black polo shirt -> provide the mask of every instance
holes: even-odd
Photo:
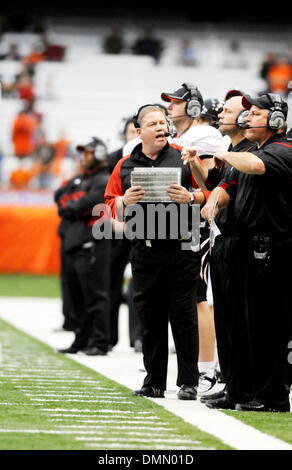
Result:
[[[284,237],[289,236],[292,232],[292,146],[286,138],[285,133],[273,135],[259,148],[250,151],[262,160],[265,166],[266,172],[262,175],[251,175],[239,172],[236,180],[229,174],[220,184],[234,199],[234,214],[236,225],[239,231],[250,232],[266,232],[279,237]]]

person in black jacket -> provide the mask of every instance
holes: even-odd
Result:
[[[88,355],[107,355],[109,340],[108,322],[109,320],[110,240],[95,240],[92,234],[92,227],[98,218],[92,215],[92,210],[95,205],[104,202],[104,192],[109,176],[105,163],[107,150],[105,145],[100,139],[94,138],[89,144],[77,146],[77,151],[83,154],[81,162],[84,171],[70,180],[57,195],[56,201],[58,205],[58,211],[66,227],[63,234],[63,248],[65,252],[67,281],[70,296],[79,328],[75,335],[75,339],[70,347],[57,350],[63,353],[76,353],[81,350]]]
[[[254,98],[247,95],[242,98],[242,106],[249,110],[246,129],[246,137],[257,144],[256,148],[249,151],[232,152],[218,152],[215,156],[215,162],[218,167],[228,163],[233,170],[228,173],[220,184],[224,190],[218,201],[215,212],[233,199],[234,228],[231,234],[233,241],[237,248],[230,257],[234,275],[230,280],[229,286],[234,314],[230,376],[224,397],[206,401],[206,407],[218,409],[235,409],[243,411],[269,411],[286,412],[290,411],[289,394],[292,367],[288,355],[292,332],[291,312],[292,308],[291,283],[292,241],[292,201],[291,197],[292,183],[292,146],[285,136],[287,112],[287,104],[280,95],[270,93]],[[202,210],[202,215],[209,220],[213,211],[212,198]],[[238,171],[238,175],[233,176],[234,169]]]
[[[175,239],[153,237],[149,240],[145,238],[135,238],[130,256],[132,267],[134,296],[133,297],[135,307],[141,319],[143,334],[142,345],[144,364],[147,373],[142,388],[134,391],[133,395],[162,398],[166,389],[168,354],[168,319],[171,325],[177,354],[178,367],[177,384],[180,388],[177,398],[193,400],[197,399],[198,369],[198,327],[196,305],[196,299],[200,268],[199,239],[196,246],[190,243],[189,249],[184,249],[183,244],[187,242],[179,236]],[[137,131],[142,141],[130,154],[119,161],[110,178],[105,193],[105,200],[112,210],[112,216],[117,218],[119,213],[127,212],[128,206],[136,205],[140,207],[145,204],[144,208],[147,213],[148,204],[141,201],[145,196],[145,192],[140,185],[131,185],[131,174],[134,168],[172,168],[177,167],[181,169],[181,184],[173,183],[168,186],[167,194],[180,212],[183,205],[191,210],[189,203],[199,203],[205,200],[202,192],[191,193],[189,189],[199,187],[192,176],[189,165],[184,165],[181,153],[182,148],[167,142],[168,128],[165,114],[158,106],[144,105],[138,111],[135,118]]]
[[[132,280],[129,281],[128,288],[123,296],[124,275],[125,269],[129,261],[129,255],[131,247],[130,241],[125,236],[121,239],[112,238],[110,274],[110,300],[111,304],[110,309],[110,348],[115,347],[119,339],[119,332],[118,325],[120,305],[124,301],[128,303],[129,317],[129,334],[130,346],[134,348],[135,352],[141,352],[141,340],[140,323],[132,302]],[[118,162],[123,156],[124,145],[137,137],[132,115],[123,121],[121,136],[124,141],[123,146],[107,155],[107,165],[111,174]]]

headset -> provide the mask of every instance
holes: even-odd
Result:
[[[107,147],[101,139],[94,137],[92,137],[93,143],[97,144],[96,145],[94,151],[94,157],[97,162],[100,162],[105,160],[107,155]]]
[[[122,118],[119,129],[118,133],[120,140],[124,140],[126,135],[128,125],[133,122],[133,117],[131,116],[127,118],[126,117]]]
[[[135,129],[140,128],[139,119],[140,112],[145,108],[149,106],[157,107],[159,111],[160,110],[164,112],[168,129],[167,136],[175,137],[177,134],[175,127],[172,121],[169,117],[168,115],[168,111],[166,107],[160,104],[155,103],[153,104],[146,104],[138,108],[134,115],[133,116],[133,121]]]
[[[222,122],[219,124],[228,125],[235,125],[241,129],[246,129],[246,119],[248,116],[249,112],[250,111],[246,109],[242,109],[237,116],[235,122],[230,123],[226,123]]]
[[[246,118],[247,118],[249,114],[249,110],[245,109],[244,109],[240,111],[236,119],[236,120],[235,124],[241,129],[245,129],[246,123]]]
[[[266,95],[268,96],[270,101],[273,106],[270,111],[268,115],[268,119],[267,121],[268,127],[272,130],[277,130],[283,128],[285,125],[286,119],[283,110],[283,106],[284,102],[282,98],[279,94],[269,93]]]
[[[199,91],[197,87],[196,88],[193,84],[186,82],[188,83],[183,83],[182,86],[186,89],[189,94],[190,92],[190,99],[187,100],[185,111],[187,116],[194,118],[199,117],[201,113],[203,102],[203,100]]]

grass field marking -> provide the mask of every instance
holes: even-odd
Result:
[[[11,367],[7,365],[2,364],[1,368],[10,371],[20,370],[19,369],[20,366],[22,370],[21,374],[23,372],[32,372],[36,373],[36,372],[47,375],[47,372],[54,372],[54,375],[62,375],[60,376],[66,375],[70,375],[74,374],[76,376],[82,377],[82,374],[81,374],[77,372],[76,374],[74,370],[68,371],[60,372],[60,370],[55,367],[48,367],[45,365],[41,368],[31,368],[21,367],[20,363],[19,366],[15,366]],[[45,372],[44,370],[45,367]]]
[[[81,418],[83,419],[87,417],[82,414],[76,414],[56,413],[48,413],[48,416],[55,418],[67,417],[74,418]],[[101,416],[102,415],[92,414],[91,413],[90,418],[103,418],[107,419],[110,418],[121,419],[128,418],[123,415],[117,414],[114,415],[116,416],[112,416],[108,414]],[[137,422],[144,421],[157,422],[161,420],[157,417],[136,417],[136,416],[132,418]]]
[[[60,379],[50,378],[49,381],[46,377],[46,379],[35,377],[34,378],[34,382],[39,382],[43,384],[47,383],[50,384],[53,382],[61,383],[65,382],[64,383],[68,382],[73,384],[76,382],[81,382],[85,384],[89,384],[100,383],[100,381],[89,380],[79,379]],[[12,378],[12,379],[17,382],[23,379],[22,378],[17,378],[20,376],[16,375]],[[8,377],[6,376],[4,375],[4,377]],[[30,376],[29,376],[30,378],[32,377]]]
[[[128,430],[127,435],[130,435],[139,436],[139,435],[147,437],[148,436],[153,436],[153,432],[149,433],[144,431],[143,432],[137,431],[129,431]],[[96,438],[94,437],[86,437],[80,436],[82,437],[76,437],[76,440],[90,440],[92,441]],[[169,437],[169,433],[164,433],[161,431],[159,431],[159,436],[162,436]],[[119,434],[119,430],[112,430],[111,433],[111,435]],[[105,432],[101,430],[97,430],[96,433],[97,434],[102,434]],[[198,444],[201,444],[201,441],[192,441],[194,442],[198,442]]]
[[[119,425],[122,424],[139,424],[142,422],[141,421],[133,419],[134,420],[122,419],[122,421],[120,417],[120,421],[117,420],[115,421],[107,419],[106,418],[106,423]],[[80,418],[74,421],[77,422],[81,424],[97,424],[104,423],[105,419],[101,420],[102,419],[93,420],[95,419],[89,419],[85,420]],[[152,426],[158,424],[161,426],[169,426],[167,425],[169,424],[164,422],[160,420],[154,423],[150,421],[149,425]],[[57,423],[65,421],[67,419],[61,418],[54,418],[50,420]]]
[[[54,398],[48,399],[30,398],[31,401],[35,401],[43,403],[48,402],[60,402],[64,401],[67,403],[75,402],[80,403],[101,403],[126,404],[134,404],[134,402],[133,401],[123,400],[90,400],[74,399],[64,400],[56,399],[52,399]]]
[[[73,397],[90,398],[94,397],[101,398],[127,398],[121,393],[117,392],[117,394],[113,394],[113,393],[105,395],[101,395],[92,393],[81,392],[73,393],[68,393],[60,394],[47,392],[47,393],[43,392],[39,393],[30,393],[24,392],[26,396],[31,397],[47,397],[64,398]]]
[[[102,409],[104,410],[97,409],[93,410],[89,409],[82,409],[76,408],[72,409],[62,408],[53,408],[55,409],[49,408],[44,408],[40,410],[43,411],[50,411],[48,412],[55,411],[73,412],[92,413],[112,413],[116,414],[117,412],[123,414],[130,414],[151,415],[154,413],[150,411],[141,411],[121,410],[116,410]]]
[[[86,447],[94,448],[97,450],[106,450],[109,448],[117,449],[117,445],[113,443],[101,444],[103,443],[98,443],[98,447],[97,448],[97,443],[89,443],[84,445],[86,445]],[[161,450],[161,446],[152,445],[148,448],[144,446],[140,445],[141,446],[137,445],[134,447],[138,450]],[[172,447],[174,446],[168,446],[170,447],[164,446],[163,450],[190,450],[189,447],[183,446],[175,446],[175,449]],[[121,449],[128,449],[132,450],[133,446],[129,444],[120,443],[118,447],[119,451]],[[195,450],[215,450],[215,449],[200,447],[196,447]]]
[[[121,398],[126,396],[121,392],[111,392],[101,391],[106,394],[101,395],[98,393],[89,392],[75,391],[71,389],[61,390],[56,390],[56,392],[54,395],[54,389],[49,390],[41,389],[25,389],[20,387],[19,390],[23,392],[27,396],[33,396],[35,397],[40,395],[41,396],[60,396],[62,395],[56,394],[59,392],[63,392],[62,396],[72,396],[83,397],[87,396],[88,397],[96,396],[105,398],[106,397],[110,398],[112,397],[116,397]]]
[[[190,444],[195,445],[200,444],[200,442],[191,440],[189,439],[180,439],[176,438],[172,439],[162,438],[155,438],[156,443],[168,443],[177,444],[175,443],[182,444]],[[126,442],[135,442],[138,440],[134,438],[136,437],[131,438],[127,438],[119,437],[120,438],[112,437],[105,437],[107,438],[100,437],[96,437],[93,439],[94,438],[89,438],[95,441],[114,442],[118,443],[121,442],[121,443]],[[147,438],[145,438],[141,437],[143,438],[139,438],[139,442],[147,442],[145,443],[153,442],[153,439]],[[80,437],[82,438],[76,438],[76,440],[84,440],[88,439],[88,438],[84,438]]]
[[[106,428],[107,429],[114,429],[117,427],[114,425],[109,425],[106,423],[94,426],[96,425],[57,425],[58,428],[73,429],[79,429],[90,430]],[[141,430],[146,430],[153,429],[148,426],[134,426],[120,425],[120,423],[116,423],[118,424],[120,430],[126,430],[130,429],[130,430],[134,429]],[[159,426],[155,427],[156,431],[164,431],[167,429],[166,428],[162,426],[167,426],[167,424],[163,425],[162,424]],[[176,429],[174,428],[168,427],[167,430],[172,431],[176,431]]]
[[[31,365],[24,370],[25,363],[19,365],[19,370],[0,369],[5,375],[2,391],[2,398],[7,397],[6,403],[12,402],[6,414],[2,406],[1,449],[56,449],[69,448],[73,450],[85,448],[85,444],[76,442],[76,437],[87,436],[94,437],[98,435],[103,439],[98,442],[103,447],[105,437],[115,437],[116,442],[121,435],[125,440],[130,431],[131,442],[139,441],[139,437],[146,439],[148,443],[145,447],[150,448],[154,443],[155,437],[169,439],[191,439],[194,443],[199,437],[208,449],[212,445],[221,448],[224,444],[208,435],[204,435],[178,418],[145,399],[131,400],[131,389],[121,385],[93,371],[86,365],[72,363],[70,358],[53,356],[60,370],[72,367],[68,373],[52,377],[55,369],[47,370],[46,376],[40,376],[36,370],[27,370],[36,364],[35,358],[43,356],[52,357],[51,347],[38,343],[26,334],[4,325],[0,334],[1,342],[4,337],[6,344],[18,344],[16,349],[30,351],[26,364]],[[69,417],[61,416],[62,420],[56,423],[50,415],[57,408],[64,408]],[[78,413],[95,422],[91,423],[73,419],[69,413],[72,408],[78,409]],[[5,363],[14,358],[15,348],[11,348],[4,357]],[[55,386],[67,387],[51,392],[46,388]],[[95,408],[100,408],[96,419],[91,417]],[[96,379],[90,381],[90,385],[85,384],[86,377]],[[105,415],[105,408],[111,408],[111,415]],[[141,447],[139,443],[131,445],[132,450]],[[76,371],[77,367],[83,373],[78,377]],[[96,390],[97,385],[103,386],[104,390]],[[145,418],[153,417],[153,412],[158,419],[154,420]],[[136,419],[140,409],[143,412],[139,414],[141,420]],[[39,384],[46,389],[38,391]],[[82,407],[88,409],[88,413],[83,413]],[[119,411],[132,411],[124,415]],[[169,445],[160,445],[159,448],[169,447]],[[93,399],[85,399],[92,396],[92,391],[94,395]],[[105,387],[112,391],[109,395]],[[70,403],[73,396],[75,404]],[[30,384],[34,384],[34,388],[29,388]],[[48,397],[55,400],[47,401]],[[81,390],[82,382],[85,388]],[[27,408],[29,401],[31,409]],[[49,412],[41,411],[46,408]],[[25,410],[21,403],[26,405]],[[100,398],[106,395],[106,399]],[[100,379],[98,384],[96,378]],[[45,437],[51,435],[56,437]]]

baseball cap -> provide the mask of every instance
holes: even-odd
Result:
[[[186,87],[181,87],[175,91],[171,93],[172,92],[163,92],[161,95],[161,99],[164,101],[169,102],[173,100],[176,101],[188,101],[188,100],[190,97],[190,91],[185,88]]]
[[[76,148],[77,152],[83,152],[87,150],[94,152],[95,158],[98,160],[102,160],[106,158],[107,148],[103,141],[102,140],[92,136],[92,140],[86,144],[82,145],[77,145]]]
[[[89,150],[94,152],[96,149],[97,145],[103,145],[105,148],[105,145],[101,140],[94,137],[93,137],[91,141],[86,144],[82,145],[78,145],[76,146],[76,150],[79,152],[84,152],[85,150]]]
[[[191,95],[191,91],[187,84],[183,84],[180,88],[173,92],[165,92],[161,93],[161,98],[162,100],[167,102],[174,101],[187,101],[191,100],[192,96]],[[203,105],[203,98],[200,92],[197,87],[190,84],[189,85],[189,86],[193,86],[194,90],[193,95],[197,98],[201,105],[202,107]]]
[[[275,102],[280,103],[281,107],[281,110],[286,118],[287,117],[288,107],[287,103],[279,96],[279,101],[273,100],[271,95],[269,94],[265,94],[255,98],[250,97],[250,95],[244,95],[242,98],[242,104],[244,108],[250,110],[250,109],[253,105],[264,109],[270,110],[275,108]]]
[[[225,96],[224,101],[226,101],[231,98],[235,96],[243,96],[244,94],[243,92],[238,89],[232,89],[228,91]]]

